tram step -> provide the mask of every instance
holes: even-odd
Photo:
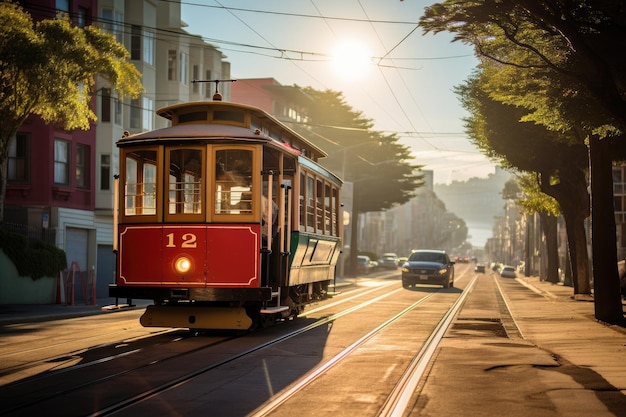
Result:
[[[259,311],[263,314],[273,314],[278,313],[289,310],[289,306],[271,306],[269,307],[265,307]]]

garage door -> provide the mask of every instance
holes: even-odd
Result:
[[[68,264],[68,268],[71,266],[72,262],[78,262],[80,266],[81,271],[86,271],[90,269],[90,265],[87,265],[88,253],[88,241],[89,231],[86,229],[68,227],[66,230],[66,241],[65,248]]]

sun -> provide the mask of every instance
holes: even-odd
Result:
[[[333,70],[340,77],[349,80],[360,80],[366,77],[372,66],[370,51],[366,43],[356,40],[344,40],[337,44],[333,49],[331,55]]]

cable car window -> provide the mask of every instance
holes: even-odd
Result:
[[[301,172],[299,180],[300,187],[299,202],[298,201],[299,207],[299,225],[306,226],[306,199],[305,195],[306,191],[305,178],[305,174]]]
[[[315,203],[316,207],[315,211],[316,223],[316,228],[319,233],[324,233],[324,210],[323,206],[324,198],[324,192],[323,185],[322,181],[318,179],[316,182],[316,196]]]
[[[196,112],[192,112],[184,114],[180,114],[178,117],[178,123],[180,124],[201,121],[206,121],[208,116],[206,111],[198,111]]]
[[[242,125],[245,120],[245,113],[240,111],[215,110],[214,109],[213,116],[213,121],[223,121],[236,122]]]
[[[227,150],[217,150],[215,154],[215,214],[252,214],[252,178],[253,154],[251,150],[233,149]]]
[[[337,188],[333,187],[332,192],[332,201],[331,206],[332,204],[332,235],[339,236],[339,219],[338,215],[339,211],[338,196],[338,192]]]
[[[202,213],[202,152],[198,149],[174,149],[169,151],[169,165],[168,214],[198,214]]]
[[[314,231],[315,225],[315,197],[314,178],[310,176],[306,176],[306,226],[308,231]]]
[[[154,215],[156,212],[156,185],[157,167],[156,162],[157,154],[156,150],[133,151],[126,154],[126,171],[125,194],[125,215]]]
[[[329,184],[324,184],[324,201],[325,205],[324,212],[324,219],[325,233],[329,234],[333,234],[332,227],[332,216],[331,193],[331,189]]]

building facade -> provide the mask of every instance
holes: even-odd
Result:
[[[65,250],[68,263],[77,262],[82,271],[94,270],[96,278],[98,297],[108,296],[108,284],[114,282],[115,260],[113,249],[113,210],[114,176],[120,171],[116,141],[126,132],[135,133],[167,126],[167,119],[157,120],[155,112],[160,107],[181,102],[205,99],[212,96],[210,84],[194,83],[194,79],[230,79],[230,65],[218,49],[184,30],[186,24],[181,21],[180,1],[129,0],[39,0],[19,2],[34,20],[54,18],[58,12],[67,13],[75,25],[82,26],[94,24],[112,35],[129,50],[131,61],[141,73],[145,92],[137,99],[120,99],[105,79],[97,78],[93,104],[98,119],[88,131],[65,131],[44,123],[36,116],[28,117],[11,145],[4,223],[30,229],[34,234],[48,237],[60,248]],[[228,100],[230,94],[230,85],[220,85],[221,94]]]

